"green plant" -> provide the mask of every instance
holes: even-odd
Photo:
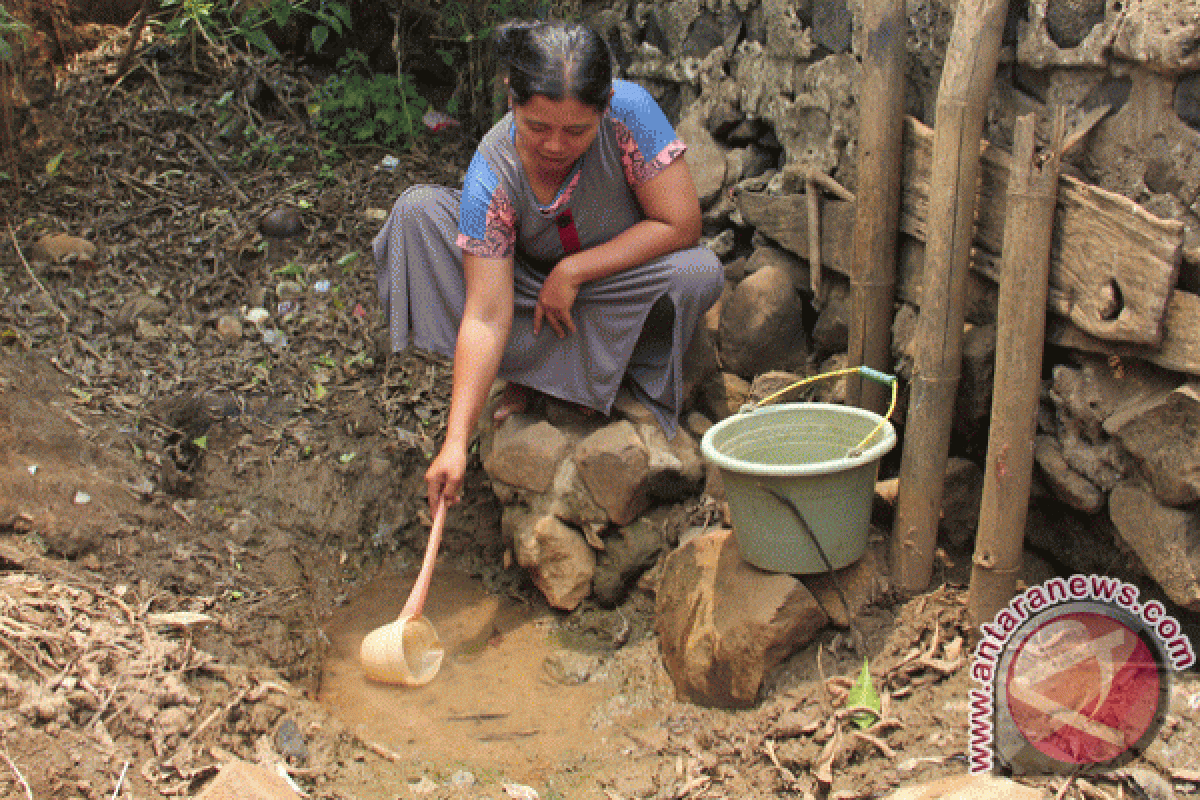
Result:
[[[358,51],[351,51],[338,62],[336,71],[319,88],[310,107],[320,126],[331,139],[342,144],[360,144],[373,143],[391,147],[402,145],[410,146],[420,131],[421,119],[429,105],[421,95],[411,77],[406,74],[372,74],[368,68],[366,55]]]
[[[339,35],[352,26],[352,16],[347,6],[335,0],[274,0],[264,5],[249,5],[240,0],[162,0],[162,8],[173,11],[164,28],[165,35],[175,40],[188,42],[194,64],[198,44],[201,39],[218,51],[242,42],[277,59],[281,55],[264,29],[270,22],[283,29],[296,16],[309,16],[316,22],[309,32],[314,49],[318,52],[332,34]]]
[[[16,174],[15,140],[13,99],[16,95],[20,69],[20,47],[26,36],[27,26],[10,13],[4,6],[0,6],[0,150],[7,151],[12,173]]]

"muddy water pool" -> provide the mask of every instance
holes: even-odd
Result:
[[[368,632],[395,619],[403,606],[417,570],[383,573],[370,582],[323,626],[331,644],[317,699],[362,737],[385,746],[403,758],[449,770],[462,768],[475,772],[500,772],[530,782],[569,765],[582,769],[593,754],[611,758],[624,729],[647,721],[652,714],[646,703],[633,703],[614,675],[601,654],[566,645],[561,616],[549,608],[533,608],[503,596],[488,593],[478,581],[462,573],[438,567],[424,612],[437,630],[446,652],[440,673],[424,687],[387,686],[366,679],[358,662],[359,645]]]

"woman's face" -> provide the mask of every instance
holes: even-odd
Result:
[[[556,100],[535,94],[525,105],[513,105],[518,146],[537,168],[550,172],[566,171],[582,156],[596,137],[602,113],[572,97]]]

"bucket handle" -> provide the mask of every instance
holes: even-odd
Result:
[[[773,393],[760,401],[744,404],[737,413],[749,412],[774,401],[793,390],[821,380],[853,374],[857,374],[881,384],[890,386],[890,401],[887,411],[876,426],[855,446],[848,451],[847,456],[851,457],[861,454],[869,441],[882,430],[885,422],[892,414],[896,406],[898,390],[898,380],[895,376],[866,366],[860,365],[825,372],[799,380]]]

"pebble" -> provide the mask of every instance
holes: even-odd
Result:
[[[471,772],[464,770],[457,770],[451,776],[450,783],[456,787],[461,788],[468,788],[473,787],[476,781],[475,777]]]
[[[228,341],[233,341],[240,340],[243,335],[243,331],[241,323],[234,315],[227,314],[221,316],[217,321],[216,326],[217,332],[221,339]]]
[[[285,238],[294,236],[300,233],[303,227],[301,214],[298,209],[290,206],[281,206],[268,213],[260,220],[259,229],[263,235],[272,238]]]

